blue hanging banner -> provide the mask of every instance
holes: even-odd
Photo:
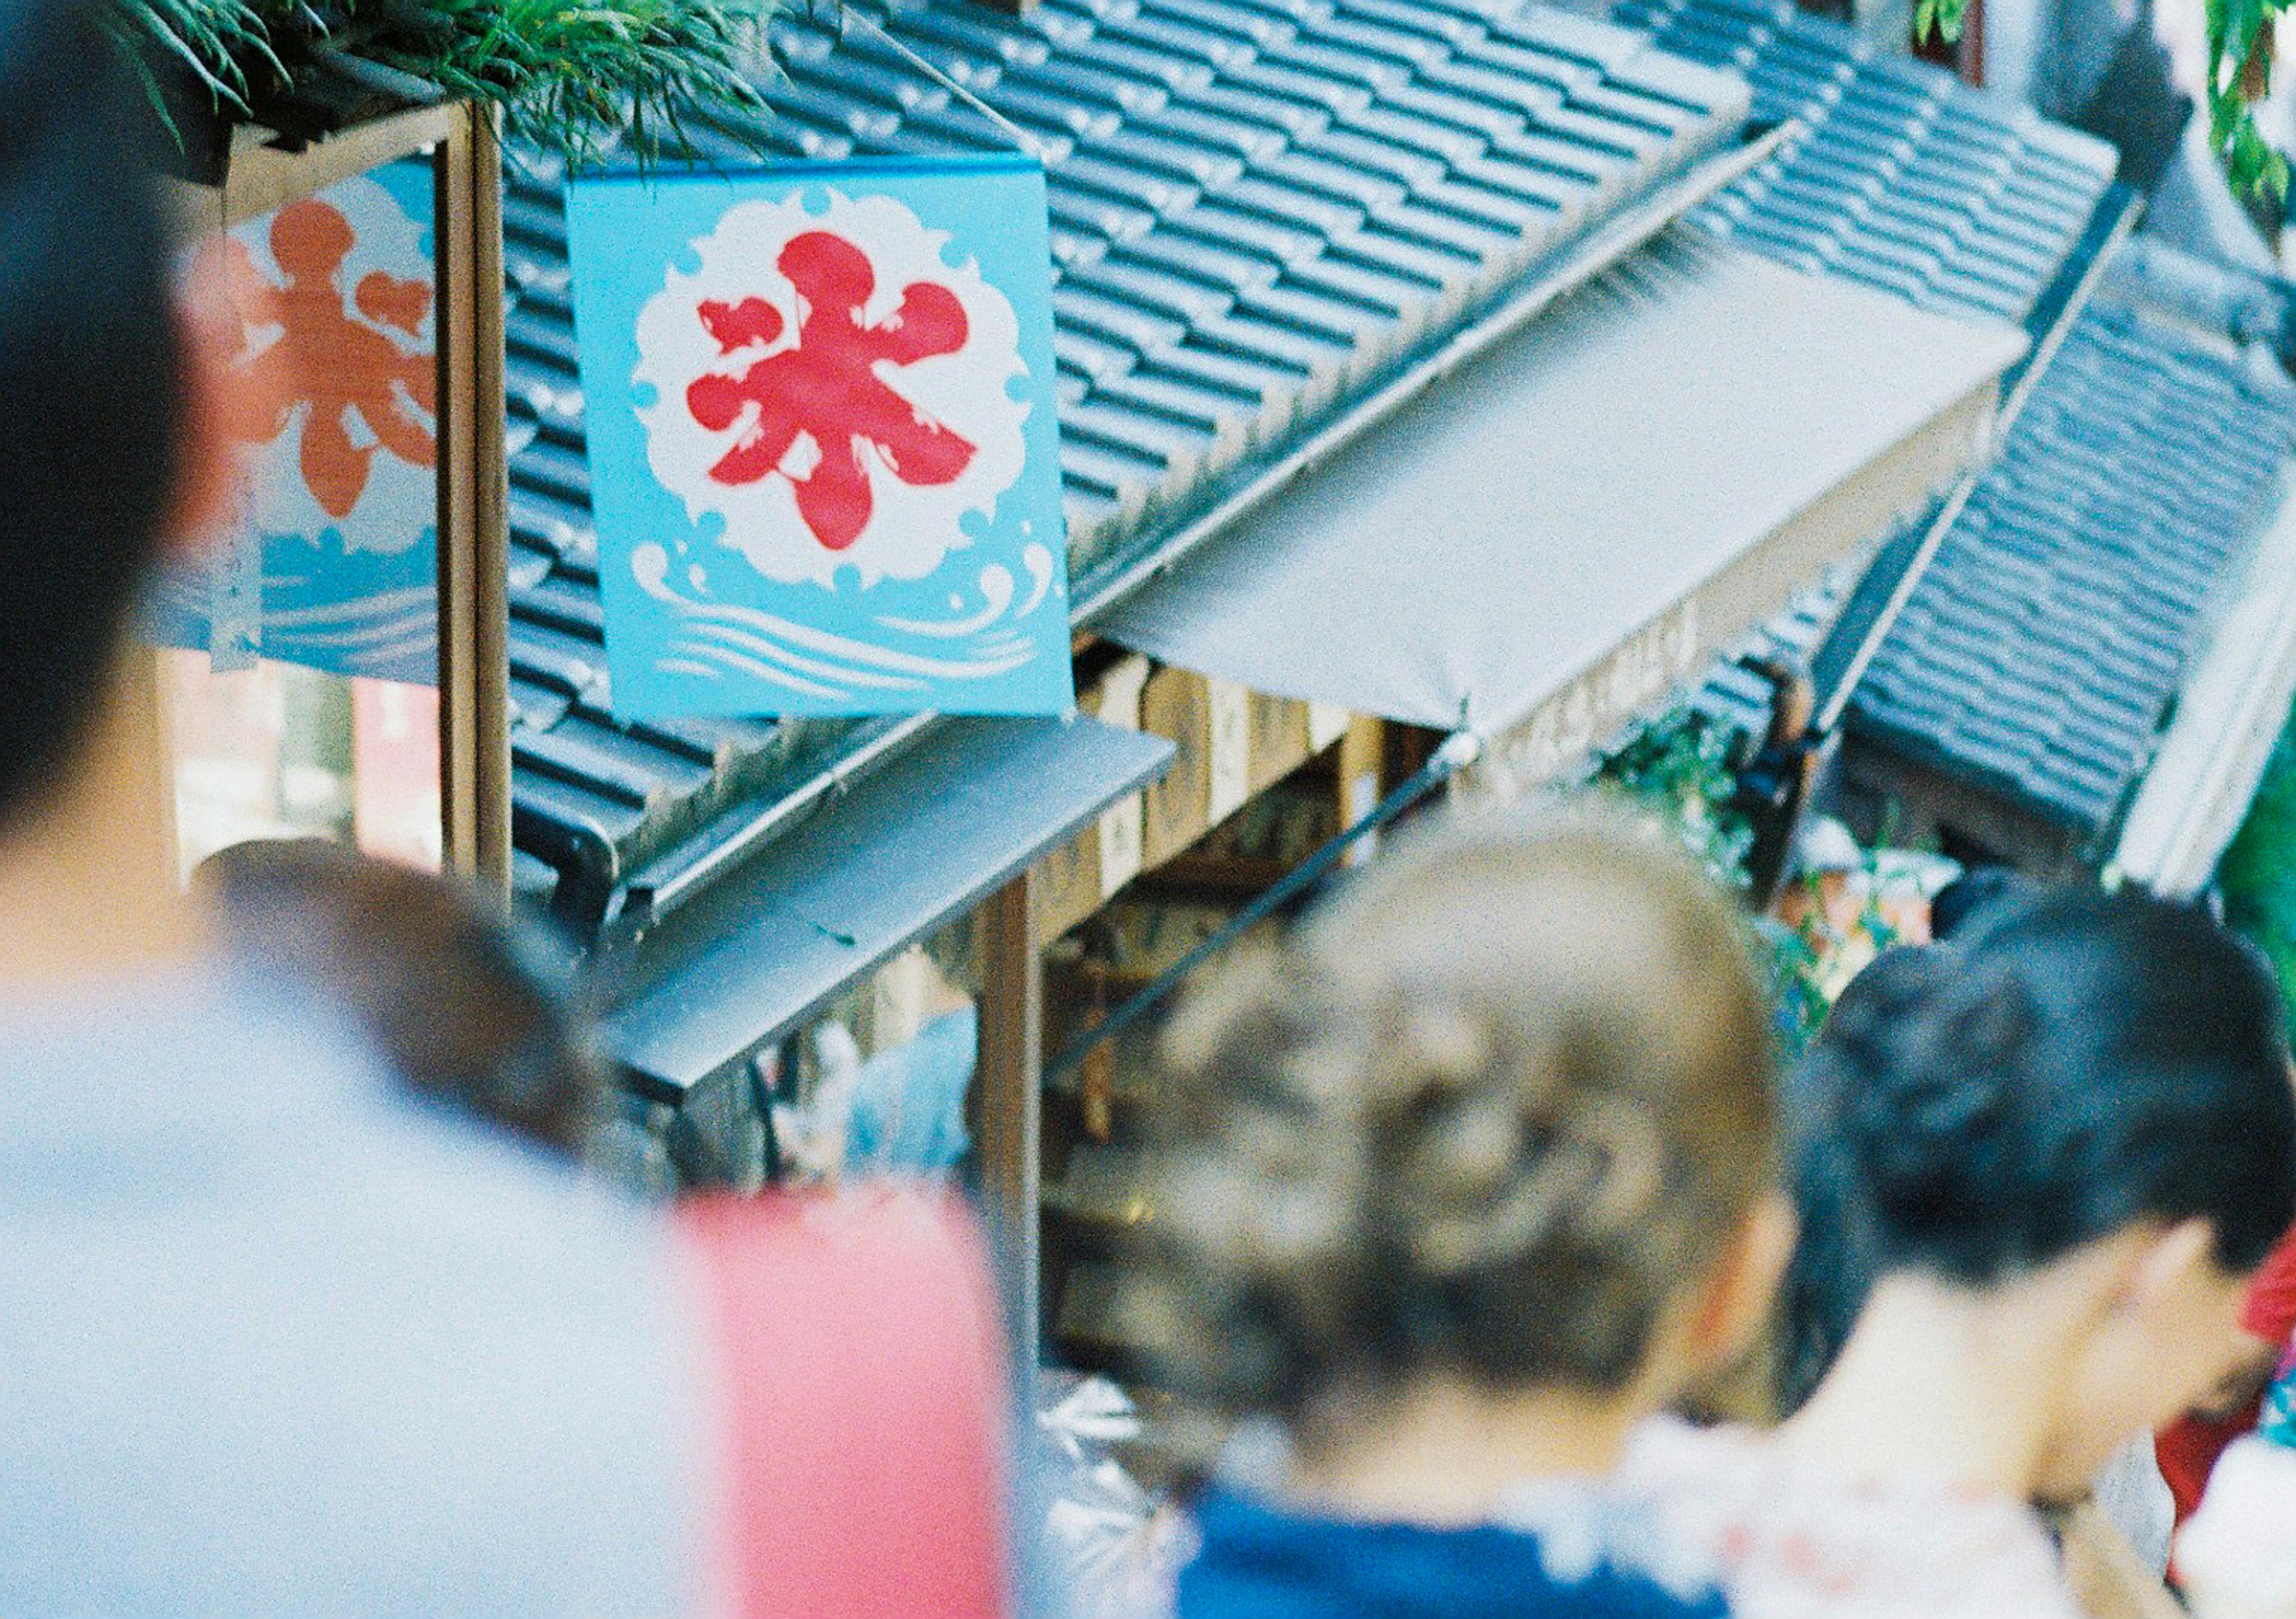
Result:
[[[436,350],[432,170],[426,160],[407,160],[346,181],[231,232],[225,249],[243,334],[238,364],[249,375],[259,408],[229,426],[248,456],[247,527],[205,562],[172,571],[154,602],[152,630],[161,643],[210,651],[220,672],[265,657],[347,675],[431,684],[437,680],[437,545]]]
[[[1073,707],[1050,304],[1050,257],[1044,174],[1033,159],[992,157],[581,179],[569,188],[570,248],[613,708],[623,715],[1066,713]]]

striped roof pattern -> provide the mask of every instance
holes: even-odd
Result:
[[[1613,20],[1648,31],[1665,51],[1742,74],[1754,90],[1754,117],[1766,123],[1800,119],[1806,130],[1789,138],[1774,159],[1734,184],[1693,216],[1723,236],[1805,271],[1829,273],[1884,289],[1927,309],[2024,321],[2048,286],[2111,184],[2117,159],[2109,143],[2049,122],[2014,100],[1974,90],[1936,65],[1879,52],[1847,26],[1799,12],[1790,0],[1620,0]]]
[[[2201,630],[2210,593],[2252,538],[2296,441],[2296,386],[2258,349],[2243,350],[2142,306],[2101,300],[2083,314],[2011,429],[2002,454],[1948,533],[1850,700],[1849,728],[2091,838],[2109,832],[2145,769]]]
[[[1398,373],[1584,231],[1717,148],[1744,123],[1752,95],[1742,78],[1665,56],[1635,32],[1538,7],[1456,0],[1048,0],[1017,18],[958,0],[904,0],[880,34],[850,19],[838,35],[830,9],[778,26],[772,140],[788,155],[824,159],[1010,149],[1017,128],[1047,161],[1066,507],[1073,574],[1121,563],[1370,388]],[[529,889],[557,889],[576,920],[592,920],[621,879],[853,741],[852,724],[708,721],[626,724],[610,715],[559,173],[530,159],[513,163],[504,203],[512,462],[514,830]],[[735,161],[739,148],[703,132],[704,151]]]

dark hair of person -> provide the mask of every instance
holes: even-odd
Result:
[[[1878,1272],[1918,1268],[1972,1287],[1996,1283],[2141,1222],[2206,1218],[2219,1263],[2234,1274],[2253,1271],[2296,1218],[2296,1108],[2280,994],[2259,955],[2199,911],[2140,895],[2064,888],[1993,904],[1950,948],[1950,971],[1903,997],[1874,994],[1838,1010],[1813,1059],[1812,1090],[1838,1098],[1841,1160],[1866,1207],[1871,1262]]]
[[[578,1019],[516,929],[488,912],[461,881],[375,860],[316,839],[237,844],[209,858],[199,875],[215,887],[236,944],[261,959],[285,966],[343,1006],[403,1082],[422,1096],[451,1104],[545,1147],[578,1156],[586,1146],[604,1100],[605,1084]]]
[[[1931,934],[1938,941],[1950,940],[1982,920],[1994,907],[2036,897],[2045,891],[2042,886],[2005,866],[1975,866],[1941,888],[1931,903]]]
[[[0,641],[0,822],[17,815],[71,758],[94,715],[142,586],[156,563],[164,514],[176,482],[183,361],[172,298],[169,234],[145,145],[156,126],[90,5],[72,0],[19,0],[0,9],[0,576],[6,577],[10,609]]]
[[[1882,951],[1842,989],[1808,1053],[1791,1075],[1785,1089],[1787,1180],[1798,1221],[1796,1243],[1780,1285],[1776,1313],[1778,1414],[1792,1414],[1814,1391],[1847,1341],[1875,1276],[1869,1220],[1855,1165],[1842,1133],[1845,1093],[1882,1059],[1876,1046],[1928,996],[1949,981],[1955,969],[1950,953],[1933,946],[1907,945]]]
[[[1312,1437],[1321,1412],[1435,1375],[1502,1389],[1548,1385],[1615,1393],[1644,1365],[1663,1310],[1712,1264],[1775,1172],[1768,1025],[1734,910],[1675,849],[1591,818],[1531,828],[1516,820],[1453,824],[1374,865],[1283,942],[1234,959],[1188,997],[1167,1032],[1165,1075],[1152,1100],[1153,1189],[1136,1327],[1168,1350],[1165,1372],[1193,1401],[1220,1414],[1270,1413]]]

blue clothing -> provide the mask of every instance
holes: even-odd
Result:
[[[975,1066],[978,1034],[978,1011],[968,1006],[934,1019],[907,1043],[877,1054],[862,1065],[856,1085],[846,1163],[849,1173],[940,1173],[955,1168],[972,1147],[964,1122],[964,1104]]]
[[[169,977],[50,996],[0,990],[0,1610],[9,1615],[669,1615],[704,1612],[713,1521],[700,1296],[663,1219],[404,1093],[330,1005],[279,975],[220,962]]]
[[[1493,1525],[1445,1529],[1394,1522],[1357,1522],[1296,1514],[1233,1487],[1214,1486],[1198,1506],[1201,1549],[1178,1576],[1178,1619],[1722,1619],[1728,1610],[1710,1584],[1665,1582],[1635,1565],[1630,1549],[1611,1544],[1591,1517],[1570,1531],[1535,1533]]]

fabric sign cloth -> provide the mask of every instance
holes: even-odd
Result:
[[[251,405],[228,427],[248,457],[247,527],[242,544],[218,546],[209,562],[181,568],[163,583],[153,608],[152,635],[165,644],[211,651],[220,670],[266,657],[339,674],[433,685],[437,682],[437,377],[432,172],[427,160],[406,160],[351,178],[235,229],[225,240],[226,272],[243,332],[238,364],[251,384]]]
[[[991,158],[803,166],[747,173],[599,176],[570,187],[569,226],[613,708],[623,715],[1065,713],[1072,707],[1044,175],[1033,159]]]

